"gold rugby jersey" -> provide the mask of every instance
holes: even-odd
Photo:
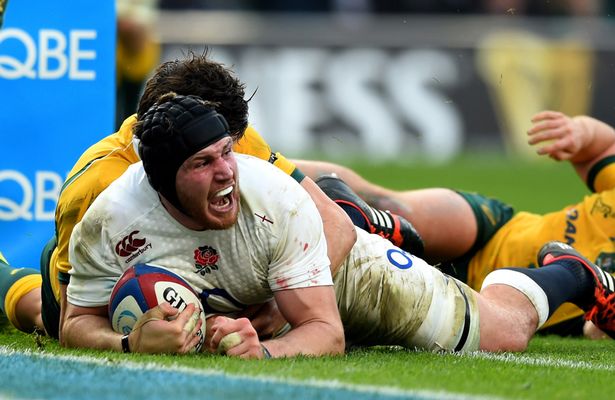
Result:
[[[468,284],[478,291],[486,275],[494,269],[509,267],[524,267],[533,268],[537,267],[537,254],[542,245],[551,240],[557,240],[570,244],[586,257],[612,274],[615,272],[615,157],[608,157],[595,165],[590,172],[587,184],[595,193],[584,197],[582,201],[559,211],[541,215],[524,212],[520,212],[507,222],[471,260],[468,269]],[[548,320],[544,327],[581,315],[583,311],[567,302]]]

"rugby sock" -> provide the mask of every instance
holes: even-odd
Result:
[[[483,288],[491,284],[505,284],[516,288],[525,294],[535,306],[539,314],[540,326],[547,320],[559,306],[565,302],[571,302],[578,305],[583,304],[590,300],[593,294],[594,284],[592,275],[577,261],[568,259],[555,262],[537,269],[519,268],[508,268],[495,271],[488,275],[483,284]]]
[[[14,268],[5,263],[0,261],[0,309],[3,314],[7,315],[6,310],[8,304],[14,302],[13,299],[7,298],[12,296],[7,296],[11,291],[11,293],[15,292],[16,284],[24,277],[32,275],[40,275],[40,271],[29,268]]]

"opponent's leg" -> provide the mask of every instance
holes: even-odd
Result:
[[[397,246],[413,254],[421,256],[424,250],[424,245],[420,236],[409,222],[402,217],[396,215],[386,211],[375,209],[366,204],[363,200],[354,193],[350,187],[335,175],[324,175],[316,179],[316,183],[323,192],[346,212],[354,224],[356,226],[370,233],[378,235],[390,241]]]
[[[42,251],[40,264],[42,280],[41,295],[41,307],[42,319],[46,334],[53,338],[59,339],[59,332],[61,313],[61,308],[53,288],[54,282],[58,282],[58,277],[52,272],[51,263],[51,259],[57,244],[57,240],[55,234],[48,242]],[[60,292],[62,289],[62,285],[58,283]]]
[[[303,173],[315,180],[322,175],[334,173],[345,182],[356,193],[371,206],[381,210],[387,210],[404,218],[411,223],[422,238],[425,245],[424,259],[432,263],[459,258],[468,252],[474,244],[477,236],[477,222],[472,208],[465,198],[453,190],[439,188],[402,191],[393,191],[369,182],[350,169],[336,164],[325,162],[301,160],[292,160]]]
[[[41,291],[42,279],[39,271],[28,268],[12,268],[0,253],[0,308],[14,327],[22,331],[29,333],[35,330],[43,331],[43,324],[41,314]]]

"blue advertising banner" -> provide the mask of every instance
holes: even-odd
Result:
[[[41,250],[54,231],[54,214],[57,198],[63,182],[75,161],[86,148],[113,130],[115,93],[115,10],[113,1],[90,1],[68,0],[57,2],[42,0],[9,1],[0,35],[0,250],[13,266],[38,268]]]

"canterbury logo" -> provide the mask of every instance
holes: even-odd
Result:
[[[126,257],[131,255],[146,243],[146,238],[141,239],[133,237],[139,233],[137,229],[128,235],[124,237],[121,241],[116,244],[115,249],[116,254],[122,257]]]

